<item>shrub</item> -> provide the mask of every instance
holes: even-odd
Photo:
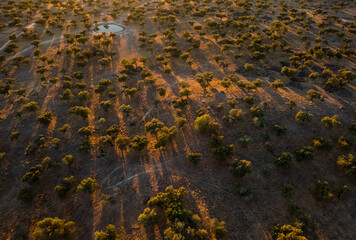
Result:
[[[350,149],[353,144],[354,140],[353,138],[348,138],[341,136],[338,141],[338,145],[342,148],[346,149]]]
[[[272,239],[275,240],[282,240],[286,239],[293,240],[307,240],[307,238],[303,236],[303,231],[301,228],[300,224],[295,225],[297,226],[288,225],[278,226],[280,225],[275,226],[274,229]]]
[[[176,124],[179,128],[183,128],[187,122],[187,119],[183,117],[180,117],[175,120]]]
[[[340,90],[346,86],[347,82],[347,81],[341,78],[335,77],[331,77],[333,78],[329,78],[326,83],[326,88],[332,90]]]
[[[63,239],[75,239],[76,234],[76,230],[75,223],[71,221],[67,221],[57,218],[45,218],[44,220],[38,221],[34,230],[33,235],[35,240],[42,240]]]
[[[33,184],[38,181],[40,176],[44,169],[43,170],[43,165],[39,164],[31,168],[30,171],[25,174],[22,178],[22,182],[26,182],[32,185]]]
[[[186,155],[186,159],[188,160],[194,164],[196,164],[200,162],[202,158],[202,154],[201,153],[197,153],[191,152]]]
[[[356,161],[353,155],[351,154],[346,155],[348,156],[343,155],[338,157],[337,162],[337,166],[347,175],[353,178],[356,178]]]
[[[313,151],[312,151],[311,147],[298,147],[294,152],[295,156],[297,161],[309,161],[314,159]]]
[[[66,194],[74,184],[75,183],[75,179],[74,176],[69,176],[71,177],[67,177],[62,180],[60,185],[57,185],[54,189],[60,197],[64,197]]]
[[[109,100],[105,101],[103,101],[100,103],[101,107],[105,110],[103,111],[108,111],[108,109],[112,106],[112,102]]]
[[[215,234],[218,239],[221,239],[227,236],[228,232],[226,229],[225,224],[222,220],[221,222],[214,218],[215,219],[211,219],[211,222],[210,222],[212,230]]]
[[[313,139],[312,144],[316,149],[330,149],[332,147],[332,143],[331,141],[326,139],[322,137],[317,138]]]
[[[235,153],[235,149],[233,144],[229,145],[224,145],[223,142],[223,136],[220,136],[213,134],[210,139],[210,143],[212,146],[212,152],[217,160],[220,161],[224,161]]]
[[[145,127],[146,131],[152,133],[150,134],[155,134],[161,130],[165,125],[164,123],[155,118],[154,117],[151,121],[146,123]]]
[[[20,200],[26,203],[29,202],[31,202],[36,196],[36,194],[33,188],[31,187],[27,187],[29,188],[23,188],[18,192],[17,196],[17,200]]]
[[[285,85],[285,83],[280,80],[276,80],[269,85],[274,89],[283,88]]]
[[[84,136],[88,136],[92,135],[92,134],[94,130],[90,127],[89,126],[87,127],[83,127],[78,130],[78,132],[79,134]]]
[[[206,114],[205,114],[201,116],[196,118],[195,123],[195,129],[201,132],[206,131],[207,131],[211,122],[211,118],[210,115]]]
[[[152,226],[155,222],[157,217],[157,213],[155,209],[145,208],[147,209],[144,209],[143,213],[139,215],[138,220],[138,222],[146,227]]]
[[[173,139],[177,134],[178,132],[176,126],[173,126],[169,128],[168,127],[164,127],[162,128],[160,133],[157,136],[157,143],[155,144],[155,148],[165,147],[167,143]]]
[[[246,175],[246,174],[251,172],[252,164],[250,161],[244,160],[238,161],[240,160],[235,159],[232,163],[229,168],[230,173],[235,176],[240,177],[242,177]]]
[[[314,99],[321,100],[322,98],[322,97],[321,93],[316,91],[312,89],[308,91],[307,94],[309,99],[312,100],[316,100]]]
[[[324,123],[325,127],[328,128],[332,128],[337,126],[341,124],[341,123],[342,122],[338,121],[339,117],[338,115],[334,115],[333,117],[329,117],[327,116],[322,119],[321,122]]]
[[[74,106],[76,107],[71,107],[69,110],[70,113],[73,113],[86,119],[87,117],[88,119],[88,115],[92,113],[91,112],[90,108],[86,107]]]
[[[31,102],[23,106],[25,110],[30,111],[28,112],[33,112],[39,109],[39,106],[37,102]]]
[[[117,234],[116,227],[113,225],[109,224],[106,228],[106,230],[105,232],[101,231],[99,232],[95,232],[95,240],[119,240],[119,235]]]
[[[11,132],[10,137],[11,141],[13,141],[19,138],[21,134],[20,132]]]
[[[89,92],[84,90],[84,91],[79,92],[78,95],[78,99],[81,101],[86,101],[88,100],[90,96]]]
[[[313,115],[309,113],[307,113],[303,111],[299,111],[296,115],[295,117],[295,121],[299,123],[302,123],[311,122]]]
[[[63,158],[62,159],[62,163],[67,166],[70,166],[74,163],[75,157],[71,155],[67,155]]]
[[[290,169],[293,165],[293,155],[291,153],[285,152],[284,152],[274,161],[277,167],[283,168],[286,169]]]
[[[313,197],[315,199],[318,201],[322,201],[327,200],[333,196],[329,191],[329,183],[326,181],[322,181],[318,180],[318,181],[310,186],[309,189],[310,190]]]
[[[286,76],[290,78],[296,77],[298,73],[297,69],[295,69],[284,66],[281,71],[281,74]]]
[[[160,96],[162,96],[162,97],[166,95],[166,88],[163,87],[159,87],[157,90]]]
[[[98,184],[96,180],[89,177],[90,178],[84,179],[83,179],[77,187],[77,190],[80,191],[86,192],[90,194],[93,194],[97,188],[98,186]]]
[[[283,194],[283,196],[288,197],[290,197],[294,195],[295,193],[293,186],[289,184],[283,184],[282,190]]]
[[[277,133],[278,136],[285,135],[287,130],[287,127],[285,126],[281,126],[276,124],[273,126],[273,130]]]
[[[133,108],[129,105],[123,105],[125,104],[122,105],[119,107],[120,111],[121,111],[127,115],[128,117],[130,113],[131,113],[132,109]]]
[[[126,150],[130,143],[130,139],[129,137],[119,136],[116,140],[116,144],[120,150],[121,149],[122,151]]]
[[[137,151],[141,151],[142,150],[148,145],[149,141],[147,137],[145,136],[140,136],[138,135],[136,136],[131,140],[130,147],[131,148]]]
[[[126,74],[123,74],[119,76],[118,79],[119,82],[123,82],[127,81],[128,77]]]
[[[246,135],[238,139],[238,143],[240,146],[245,147],[249,146],[252,142],[253,141],[252,137]]]
[[[51,112],[47,112],[37,117],[37,122],[39,122],[41,124],[45,125],[49,125],[53,118],[53,114]]]

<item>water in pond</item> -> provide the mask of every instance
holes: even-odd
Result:
[[[102,24],[104,25],[99,25],[98,28],[99,30],[97,31],[103,33],[107,33],[114,32],[112,33],[120,32],[124,30],[124,28],[118,25],[114,24]]]

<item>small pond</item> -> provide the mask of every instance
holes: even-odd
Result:
[[[120,32],[124,30],[124,27],[114,24],[102,24],[98,26],[97,25],[98,31],[98,32],[103,33],[111,33],[109,32],[115,33]]]

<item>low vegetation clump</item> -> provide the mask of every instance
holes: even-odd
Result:
[[[240,177],[242,177],[251,172],[252,167],[252,163],[250,161],[244,160],[240,160],[235,159],[231,164],[229,168],[230,173],[235,176]]]
[[[58,218],[46,218],[42,220],[37,222],[36,226],[33,232],[34,239],[39,240],[63,239],[75,239],[77,230],[74,222],[70,221],[63,220]]]
[[[86,192],[90,194],[92,194],[94,193],[98,186],[98,184],[96,180],[89,177],[90,178],[84,179],[82,180],[77,187],[77,190],[80,191]]]
[[[318,181],[310,186],[309,189],[314,199],[315,199],[318,201],[323,201],[327,200],[333,196],[333,194],[329,192],[330,190],[329,183],[326,181],[322,181],[318,180]]]
[[[337,161],[337,165],[344,173],[352,178],[356,178],[356,162],[355,158],[353,154],[349,154],[347,155],[343,155],[338,157]]]
[[[210,219],[210,226],[205,226],[199,215],[193,213],[192,211],[185,208],[185,199],[188,195],[188,191],[184,188],[175,189],[171,186],[166,188],[165,192],[159,192],[156,196],[151,198],[148,202],[149,207],[145,209],[142,214],[138,216],[138,222],[147,228],[149,228],[156,224],[159,212],[163,211],[167,220],[166,226],[167,226],[164,232],[165,239],[184,239],[188,238],[195,239],[207,239],[211,238],[210,228],[218,239],[221,239],[228,234],[224,222],[221,222],[216,219]]]
[[[285,169],[289,169],[294,165],[293,162],[293,156],[292,154],[288,152],[284,152],[274,161],[277,167],[279,167]]]
[[[202,154],[201,153],[197,153],[191,152],[186,155],[187,160],[188,160],[194,164],[196,164],[200,162],[202,158]]]

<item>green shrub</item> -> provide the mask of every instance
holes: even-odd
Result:
[[[24,188],[20,189],[20,190],[17,195],[17,200],[20,200],[26,203],[29,202],[31,202],[36,196],[36,194],[33,188],[31,187],[27,187],[29,188]]]
[[[142,150],[148,145],[149,141],[147,137],[145,136],[140,136],[138,135],[136,136],[131,140],[130,147],[131,148],[137,151],[141,151]]]
[[[313,139],[312,144],[317,150],[324,149],[330,149],[332,146],[332,142],[329,140],[322,137],[317,138]]]
[[[341,136],[338,140],[338,143],[339,147],[346,149],[350,149],[354,142],[354,139],[353,138],[349,138]]]
[[[212,218],[210,222],[212,230],[218,239],[222,239],[226,237],[228,233],[228,231],[226,229],[225,224],[222,220],[221,222],[214,218],[213,220]]]
[[[308,240],[307,238],[303,236],[303,231],[301,228],[300,224],[295,225],[297,226],[288,225],[284,225],[282,226],[278,225],[274,227],[272,239],[275,240],[286,240],[284,239],[293,240]]]
[[[283,184],[282,190],[283,196],[288,197],[290,197],[294,195],[295,193],[293,186],[289,184]]]
[[[346,155],[348,156],[343,155],[338,157],[337,161],[337,165],[339,169],[341,169],[344,173],[352,178],[356,178],[356,161],[353,155],[351,154]]]
[[[44,170],[43,165],[39,164],[31,168],[30,171],[25,174],[22,178],[22,182],[26,182],[32,185],[33,184],[38,181],[41,174]]]
[[[41,124],[45,125],[49,125],[51,122],[53,118],[53,114],[51,112],[47,112],[37,117],[37,122],[39,122]]]
[[[298,73],[298,70],[296,69],[291,68],[284,66],[281,71],[281,74],[286,76],[290,78],[296,77]]]
[[[82,91],[78,93],[78,99],[81,101],[87,101],[89,99],[90,95],[90,94],[89,92],[84,90],[85,91]]]
[[[63,158],[62,159],[62,163],[67,166],[70,166],[74,163],[75,157],[71,155],[67,155]]]
[[[165,125],[164,123],[159,120],[155,118],[154,117],[151,121],[146,123],[145,127],[146,131],[152,133],[150,134],[155,134],[161,130]]]
[[[250,161],[244,160],[240,160],[235,159],[232,163],[229,168],[230,173],[235,176],[240,177],[242,177],[251,172],[252,167],[252,163]]]
[[[243,147],[246,147],[250,145],[253,141],[252,137],[246,135],[238,139],[238,144]]]
[[[70,113],[73,113],[86,119],[87,117],[88,119],[88,115],[92,113],[91,112],[90,108],[86,107],[74,106],[76,107],[71,107],[69,110]]]
[[[200,162],[202,158],[202,154],[201,153],[197,153],[191,152],[186,155],[186,159],[188,160],[194,164],[196,164]]]
[[[60,197],[64,197],[69,190],[74,186],[75,180],[74,176],[69,176],[71,177],[67,177],[62,180],[60,185],[57,185],[54,189]]]
[[[23,106],[24,109],[30,112],[33,112],[40,108],[40,105],[39,107],[37,102],[30,102]]]
[[[285,83],[280,80],[276,79],[278,80],[276,80],[269,85],[274,89],[283,88],[285,85]]]
[[[284,152],[274,161],[277,167],[279,167],[285,169],[289,169],[294,165],[293,162],[293,155],[291,153],[285,152]]]
[[[311,122],[313,115],[309,113],[307,113],[303,111],[299,111],[296,115],[295,117],[295,121],[299,123],[302,123]]]
[[[105,232],[101,231],[99,232],[95,232],[95,240],[119,240],[119,235],[117,234],[116,227],[113,225],[109,224],[106,228],[106,230]]]
[[[300,148],[296,148],[296,150],[294,152],[295,156],[297,161],[309,161],[314,159],[314,155],[312,150],[311,147],[298,147]]]
[[[195,129],[201,132],[206,131],[207,131],[211,122],[211,118],[210,115],[206,114],[205,114],[201,116],[196,118],[195,123]]]
[[[139,223],[143,225],[145,226],[143,227],[148,227],[154,225],[155,222],[157,217],[157,213],[155,209],[145,208],[147,209],[144,209],[143,213],[139,215],[138,220]]]
[[[20,132],[11,132],[10,137],[11,141],[13,141],[19,138],[21,134]]]
[[[332,128],[337,126],[341,124],[340,120],[339,122],[338,119],[339,121],[339,116],[337,115],[332,116],[334,117],[329,117],[327,116],[322,119],[321,122],[324,123],[325,127],[328,128]]]
[[[310,190],[313,197],[315,199],[318,201],[322,201],[327,200],[333,196],[329,191],[329,183],[326,181],[322,181],[318,180],[318,181],[310,186],[309,189]]]
[[[76,235],[76,230],[75,223],[71,221],[67,221],[57,218],[46,218],[42,220],[37,222],[36,226],[33,233],[34,239],[35,240],[43,240],[64,239],[75,239]]]
[[[77,190],[80,191],[86,192],[90,194],[93,194],[97,188],[98,186],[98,184],[96,180],[89,177],[90,178],[84,179],[83,179],[77,187]]]
[[[101,107],[105,110],[103,111],[108,111],[108,109],[112,106],[112,102],[109,100],[105,101],[103,101],[100,103]]]

